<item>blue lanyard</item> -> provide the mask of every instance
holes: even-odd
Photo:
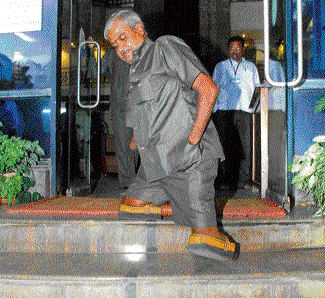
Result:
[[[233,64],[231,59],[229,59],[232,67],[234,71],[234,76],[236,77],[237,72],[240,64],[240,61],[237,65],[237,66],[236,70]]]

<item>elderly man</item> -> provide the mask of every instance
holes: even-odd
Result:
[[[115,49],[119,57],[130,64],[130,88],[127,105],[127,125],[133,128],[134,135],[129,147],[138,148],[141,158],[141,165],[137,175],[123,197],[119,212],[119,217],[142,219],[155,217],[161,218],[161,205],[170,200],[175,223],[191,227],[192,231],[187,248],[193,254],[217,260],[225,260],[234,259],[237,254],[235,243],[231,243],[227,237],[218,230],[216,220],[216,213],[214,199],[214,180],[217,173],[218,161],[224,157],[215,127],[209,120],[219,90],[198,59],[183,41],[173,36],[162,36],[154,42],[148,38],[142,22],[138,15],[130,10],[122,10],[112,15],[106,24],[104,35]]]

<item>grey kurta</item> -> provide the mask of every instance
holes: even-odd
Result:
[[[196,147],[188,143],[188,137],[197,113],[198,93],[191,88],[195,80],[200,73],[208,74],[204,67],[186,44],[181,40],[172,36],[165,36],[159,38],[155,43],[148,39],[133,54],[133,61],[130,71],[130,79],[131,83],[129,96],[127,104],[127,125],[134,129],[134,134],[147,180],[152,181],[157,180],[177,171],[185,169],[200,159],[202,150],[206,150],[210,158],[224,158],[222,149],[215,126],[210,122],[206,129],[201,141]]]
[[[174,221],[179,224],[195,227],[216,226],[216,220],[214,198],[214,182],[217,172],[218,160],[224,158],[222,148],[214,125],[210,121],[199,144],[194,146],[187,141],[197,113],[198,93],[192,89],[193,83],[200,73],[208,74],[204,67],[186,44],[181,40],[172,36],[164,36],[153,42],[149,39],[145,40],[138,50],[133,52],[133,61],[130,71],[131,86],[127,103],[127,125],[134,129],[134,134],[141,158],[141,166],[137,176],[124,195],[159,205],[169,200],[172,206]]]
[[[117,164],[117,168],[120,186],[123,187],[127,187],[136,175],[139,160],[138,156],[138,152],[130,149],[129,144],[133,134],[132,129],[126,126],[126,100],[129,89],[129,73],[130,65],[118,57],[115,50],[109,48],[101,60],[101,74],[108,73],[111,88],[110,99],[110,108],[111,108],[113,132],[115,139],[115,145]],[[91,55],[91,65],[92,72],[96,71],[94,55]]]

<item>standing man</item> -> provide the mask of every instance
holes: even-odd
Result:
[[[256,96],[255,91],[256,85],[260,83],[258,72],[256,66],[252,63],[247,61],[243,58],[244,46],[244,39],[238,36],[233,36],[228,41],[229,55],[229,59],[219,62],[214,69],[213,80],[220,90],[217,100],[214,106],[214,112],[212,116],[213,121],[218,131],[225,155],[226,159],[220,166],[220,174],[216,180],[216,188],[233,189],[241,188],[250,189],[252,185],[252,117],[253,109],[251,105],[252,98]]]
[[[161,218],[161,205],[170,200],[175,223],[192,227],[192,232],[187,249],[194,254],[218,260],[234,259],[237,253],[235,243],[231,243],[227,237],[218,230],[216,220],[214,181],[217,174],[218,160],[224,157],[221,145],[215,128],[209,120],[219,90],[215,85],[198,59],[183,41],[173,36],[162,36],[154,42],[148,38],[140,17],[131,10],[122,10],[112,15],[106,24],[104,34],[116,51],[119,57],[130,64],[130,89],[127,105],[127,125],[133,128],[134,136],[130,144],[131,149],[139,148],[141,164],[137,175],[123,197],[119,212],[120,217],[141,219],[151,217]]]
[[[133,133],[132,129],[126,126],[126,100],[129,88],[129,73],[130,65],[118,57],[115,50],[111,48],[109,48],[101,59],[101,74],[108,73],[111,90],[110,93],[110,106],[112,118],[113,133],[115,142],[116,157],[118,177],[121,190],[125,190],[130,184],[134,177],[135,178],[139,162],[138,150],[131,150],[129,146]],[[90,69],[94,77],[96,69],[96,62],[94,57],[94,53],[91,53],[90,64]]]

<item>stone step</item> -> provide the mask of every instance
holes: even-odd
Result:
[[[214,262],[197,259],[186,253],[169,253],[155,252],[143,254],[107,253],[109,254],[66,253],[4,252],[0,253],[0,297],[31,298],[53,297],[58,298],[77,297],[98,298],[125,298],[196,297],[220,297],[224,298],[237,297],[310,297],[325,297],[325,276],[324,272],[325,254],[324,249],[295,249],[282,251],[252,251],[242,252],[238,260],[234,262]]]
[[[148,252],[152,251],[163,252],[185,252],[185,247],[191,232],[189,228],[177,226],[171,221],[146,222],[142,221],[119,221],[115,220],[107,221],[80,220],[17,220],[1,219],[0,224],[0,252],[37,252],[60,253],[124,253],[128,250],[140,250],[137,252]],[[256,220],[224,221],[223,228],[237,242],[241,244],[241,251],[273,250],[282,249],[325,247],[325,226],[322,220],[313,219],[287,220]]]

